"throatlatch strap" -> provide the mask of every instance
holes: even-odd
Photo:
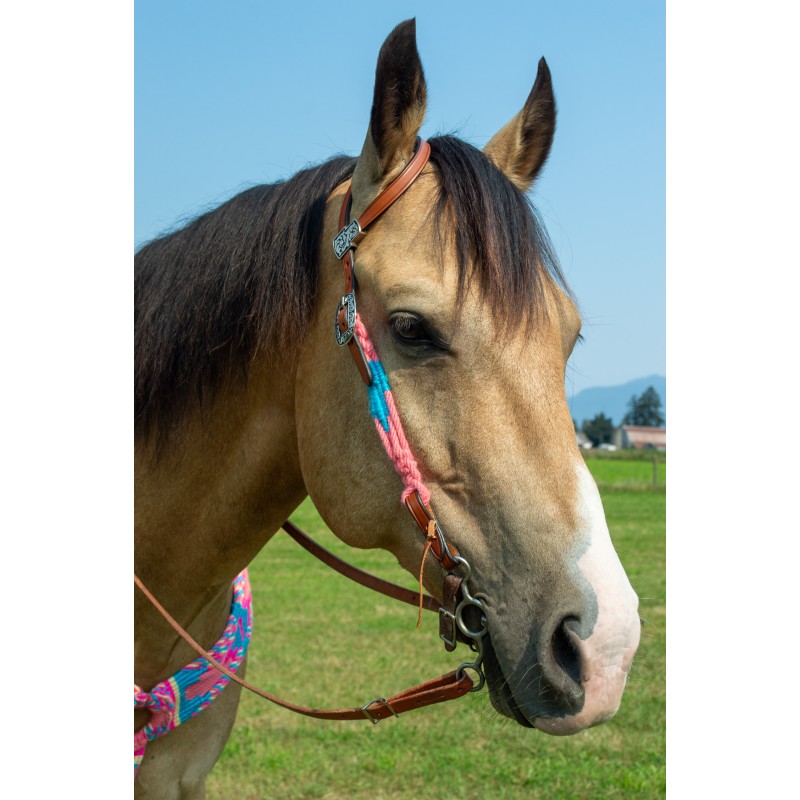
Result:
[[[361,585],[400,601],[418,607],[420,600],[418,593],[365,572],[347,563],[320,545],[295,526],[291,521],[287,520],[282,527],[297,543],[325,564],[346,577]],[[433,597],[426,594],[422,597],[422,608],[435,612],[439,611],[441,604]]]

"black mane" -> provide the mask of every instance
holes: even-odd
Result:
[[[250,188],[177,231],[145,244],[135,255],[135,428],[137,435],[167,434],[193,403],[210,400],[218,387],[231,377],[244,377],[257,351],[279,341],[284,347],[301,339],[314,305],[317,283],[318,251],[326,199],[334,188],[352,175],[357,159],[338,157],[300,172],[285,182]],[[510,326],[529,319],[541,303],[542,284],[548,275],[565,284],[548,239],[527,198],[476,148],[450,135],[430,138],[431,162],[438,174],[441,188],[434,218],[436,232],[442,240],[455,236],[461,293],[475,279],[499,320]]]

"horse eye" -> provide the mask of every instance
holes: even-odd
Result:
[[[393,333],[399,340],[405,343],[414,345],[427,344],[432,344],[432,338],[430,333],[423,320],[416,316],[411,314],[395,314],[390,319],[390,325]]]

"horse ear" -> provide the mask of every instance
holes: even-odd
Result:
[[[504,126],[484,147],[484,152],[507,177],[522,191],[527,191],[542,168],[550,152],[556,125],[556,107],[549,69],[544,58],[540,58],[535,82],[523,109]]]
[[[374,93],[369,127],[353,178],[354,207],[367,204],[373,195],[406,164],[413,154],[417,136],[425,115],[427,100],[427,91],[423,69],[416,46],[416,22],[413,18],[398,25],[385,40],[378,57]]]

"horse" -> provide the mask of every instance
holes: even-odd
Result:
[[[308,495],[335,536],[354,548],[385,548],[442,603],[444,562],[425,557],[440,523],[455,557],[470,567],[470,594],[480,612],[481,657],[492,706],[521,725],[555,735],[572,734],[612,718],[618,708],[640,635],[638,601],[611,542],[599,493],[578,449],[564,389],[566,363],[580,334],[581,318],[543,226],[526,194],[548,158],[555,132],[556,110],[550,70],[542,58],[526,104],[481,150],[449,134],[430,138],[414,181],[362,231],[347,240],[345,260],[329,246],[351,218],[358,220],[416,162],[428,96],[413,19],[396,26],[379,51],[367,135],[358,158],[335,157],[279,183],[250,188],[184,226],[143,246],[135,256],[135,573],[194,640],[208,649],[226,628],[235,599],[234,580]],[[222,752],[234,723],[241,687],[231,682],[203,712],[148,744],[135,781],[137,797],[203,797],[206,777]],[[428,511],[418,529],[406,511],[410,491],[370,419],[361,352],[369,339],[406,437]],[[197,657],[140,591],[135,589],[135,684],[145,693]],[[347,334],[350,297],[357,300],[362,342],[338,347],[339,334]],[[348,295],[343,296],[342,264],[354,254]],[[142,706],[135,711],[134,729],[141,732],[151,712]]]

